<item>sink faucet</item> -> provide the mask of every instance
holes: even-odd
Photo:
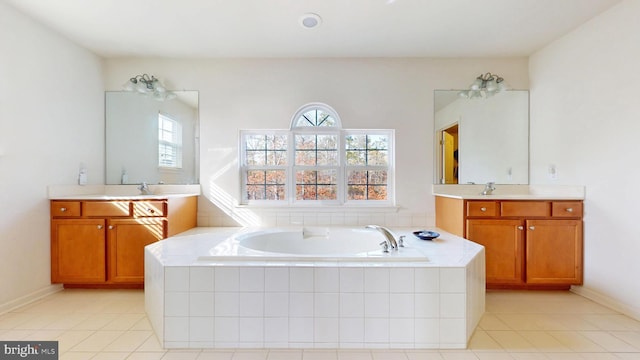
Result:
[[[398,250],[398,244],[396,240],[389,230],[386,228],[381,226],[375,225],[367,225],[365,228],[377,230],[378,231],[384,235],[386,239],[384,243],[383,244],[385,243],[392,249]]]
[[[151,195],[152,193],[152,192],[146,182],[142,182],[138,187],[138,188],[140,191],[141,195]]]
[[[494,187],[495,183],[493,182],[488,182],[485,186],[484,190],[482,191],[481,195],[491,195],[494,190],[496,190],[495,185]]]

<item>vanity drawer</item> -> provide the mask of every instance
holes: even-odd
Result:
[[[583,203],[579,201],[554,201],[552,204],[552,217],[567,218],[581,218],[583,215]]]
[[[544,201],[503,201],[501,204],[501,216],[506,217],[547,217],[551,216],[551,206],[550,202]]]
[[[84,216],[89,217],[121,217],[130,216],[130,201],[88,201],[84,203]]]
[[[133,213],[135,217],[161,217],[165,216],[165,210],[164,212],[166,202],[161,200],[155,201],[137,201],[133,202]]]
[[[50,209],[52,217],[77,217],[81,216],[81,201],[52,201],[51,204],[51,209]]]
[[[494,201],[467,201],[467,207],[466,211],[468,217],[494,217],[499,216],[499,209],[498,202]]]

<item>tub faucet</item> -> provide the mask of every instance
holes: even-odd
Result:
[[[140,191],[141,195],[151,195],[152,193],[152,192],[146,182],[142,182],[138,187],[138,188]]]
[[[367,225],[365,228],[377,230],[378,231],[384,235],[386,239],[386,242],[391,249],[397,250],[398,248],[398,244],[394,237],[388,229],[384,227],[376,225]]]
[[[494,185],[496,184],[493,182],[488,182],[485,186],[484,190],[482,191],[481,195],[491,195],[494,190],[496,189]]]

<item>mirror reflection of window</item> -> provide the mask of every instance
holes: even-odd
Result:
[[[158,166],[165,168],[173,168],[178,169],[182,167],[182,127],[180,123],[170,117],[170,115],[159,113],[158,116],[158,160],[159,158]]]

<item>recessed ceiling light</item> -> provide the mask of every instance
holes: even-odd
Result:
[[[321,25],[322,20],[320,16],[314,13],[305,13],[307,14],[303,14],[300,18],[300,23],[302,27],[309,29],[315,28]]]

